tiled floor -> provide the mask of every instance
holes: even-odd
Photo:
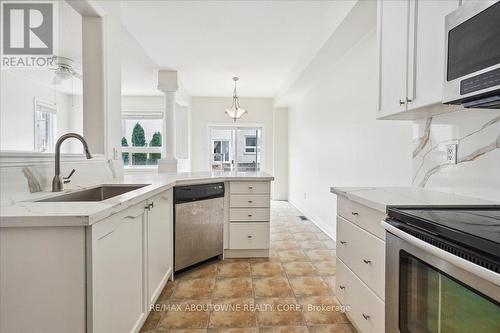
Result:
[[[224,332],[233,333],[351,333],[355,330],[343,312],[339,310],[333,296],[334,292],[335,278],[334,242],[312,223],[299,219],[300,212],[286,202],[273,202],[271,212],[271,253],[269,259],[236,259],[212,262],[176,276],[175,282],[169,281],[158,300],[155,311],[151,312],[141,332],[214,333]]]

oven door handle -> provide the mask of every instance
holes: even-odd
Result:
[[[454,255],[419,239],[395,227],[384,221],[382,221],[382,225],[386,230],[388,232],[406,241],[412,245],[420,249],[456,266],[468,272],[492,283],[497,286],[500,286],[500,274],[494,272],[471,262]]]

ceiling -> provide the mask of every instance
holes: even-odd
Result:
[[[239,76],[238,91],[241,96],[273,97],[290,77],[305,60],[318,50],[331,32],[332,25],[339,22],[331,22],[332,12],[340,1],[123,1],[122,10],[123,24],[126,30],[123,43],[124,53],[122,61],[123,75],[123,94],[148,95],[157,94],[155,69],[177,69],[182,84],[192,96],[230,96],[233,88],[232,76]]]

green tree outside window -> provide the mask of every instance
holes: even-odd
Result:
[[[161,147],[162,145],[162,140],[161,133],[158,131],[153,134],[153,135],[151,140],[149,144],[150,147]],[[152,164],[156,165],[161,157],[161,153],[150,153],[149,156],[149,163]]]
[[[129,154],[128,152],[124,152],[123,154],[122,152],[122,157],[124,165],[128,165],[129,163]],[[121,146],[124,147],[129,147],[127,139],[124,137],[122,137],[121,142]]]
[[[132,146],[137,147],[144,147],[146,146],[146,142],[144,128],[138,123],[137,122],[133,129],[132,134]],[[132,164],[135,165],[145,165],[147,160],[147,154],[145,153],[133,153],[132,156]]]

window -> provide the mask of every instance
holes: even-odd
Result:
[[[212,146],[213,146],[214,160],[215,161],[229,162],[230,161],[229,146],[229,140],[214,140]]]
[[[245,136],[245,145],[244,150],[245,154],[252,153],[254,154],[257,150],[257,137],[255,136]]]
[[[34,132],[35,138],[34,147],[34,151],[39,152],[52,152],[56,139],[56,105],[53,103],[34,98],[34,127],[35,125]]]
[[[143,166],[153,166],[157,165],[162,153],[162,146],[163,124],[162,126],[163,114],[160,112],[140,112],[136,113],[122,113],[122,159],[126,167]]]

